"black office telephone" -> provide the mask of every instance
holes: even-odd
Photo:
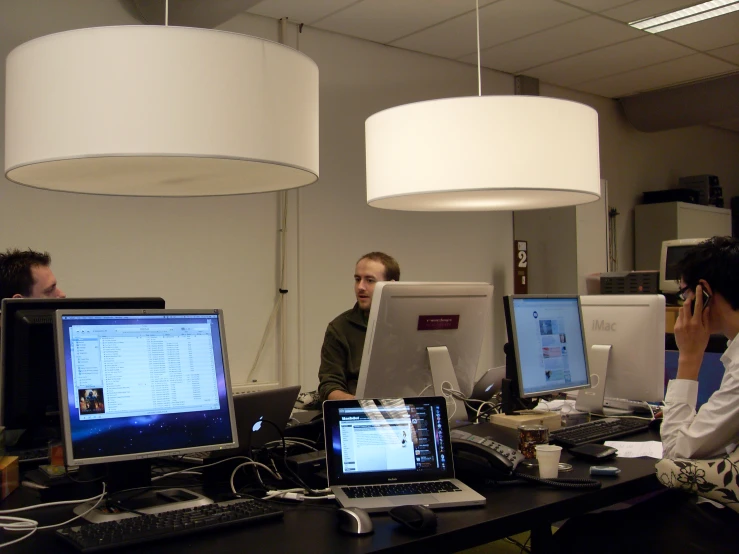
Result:
[[[601,482],[591,479],[565,478],[544,479],[523,473],[518,473],[514,470],[524,458],[521,452],[496,442],[488,438],[476,436],[459,429],[451,430],[451,439],[455,470],[461,474],[496,481],[515,480],[568,489],[592,489],[601,487]]]
[[[489,478],[514,478],[513,473],[515,469],[524,458],[521,452],[496,442],[491,439],[470,434],[460,429],[455,429],[450,432],[455,466],[455,470],[461,473],[470,473]]]

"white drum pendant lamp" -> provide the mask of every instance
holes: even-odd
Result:
[[[42,37],[16,47],[7,58],[6,85],[5,174],[11,181],[39,188],[80,193],[140,196],[204,196],[252,193],[294,188],[313,183],[319,177],[318,112],[318,67],[309,57],[284,45],[241,34],[193,28],[153,26],[126,26],[82,29]]]
[[[600,196],[600,179],[597,114],[594,109],[578,103],[550,98],[530,96],[472,96],[421,102],[392,108],[373,115],[366,122],[366,157],[367,201],[373,207],[402,210],[445,211],[519,210],[573,205],[597,200]]]
[[[597,111],[575,102],[535,96],[482,96],[480,61],[479,1],[475,0],[477,31],[478,96],[433,100],[390,108],[368,118],[365,125],[366,155],[367,203],[373,207],[415,211],[458,211],[519,210],[573,205],[597,200],[600,196],[600,177]]]

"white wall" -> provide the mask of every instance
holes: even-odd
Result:
[[[352,275],[355,260],[369,250],[385,250],[400,261],[403,280],[455,280],[486,281],[495,283],[494,330],[488,332],[480,364],[481,370],[502,363],[503,323],[500,296],[512,291],[512,213],[416,214],[367,208],[364,187],[364,120],[378,110],[413,101],[476,93],[476,70],[470,66],[307,28],[300,38],[300,49],[315,60],[320,70],[321,178],[315,185],[289,193],[286,381],[315,388],[321,341],[327,322],[353,304]],[[68,295],[162,295],[170,307],[222,307],[226,314],[229,350],[234,382],[244,384],[277,291],[278,199],[276,193],[226,198],[158,199],[83,196],[27,189],[0,178],[0,247],[30,247],[52,252],[54,270]],[[629,214],[640,189],[662,188],[676,175],[712,172],[739,194],[739,170],[736,166],[738,135],[707,128],[687,129],[653,136],[636,132],[625,122],[612,101],[542,85],[542,94],[571,98],[591,104],[600,112],[602,174],[611,184],[612,201],[622,213]],[[136,23],[116,0],[35,0],[31,2],[0,0],[0,54],[4,58],[17,43],[55,31],[90,26]],[[278,39],[276,21],[244,14],[223,25],[222,29]],[[511,76],[484,70],[484,94],[511,94],[514,87]],[[277,355],[273,333],[257,376],[261,380],[274,380]],[[631,259],[632,246],[630,214],[619,221],[619,247],[623,259]],[[297,45],[296,29],[291,25],[287,43]],[[4,70],[0,82],[0,99],[4,98]]]
[[[608,181],[609,204],[621,213],[617,218],[617,243],[619,259],[618,270],[629,270],[634,268],[634,205],[641,203],[643,191],[675,188],[680,176],[711,174],[719,176],[727,208],[729,198],[739,193],[739,134],[723,129],[705,126],[699,126],[655,133],[643,133],[634,129],[626,120],[617,101],[577,92],[542,83],[540,91],[542,95],[575,100],[591,106],[598,111],[599,117],[601,177]]]
[[[416,100],[475,93],[477,72],[472,67],[306,28],[299,47],[319,64],[321,89],[321,180],[308,188],[290,192],[288,232],[287,381],[316,388],[319,351],[327,322],[353,305],[353,271],[356,258],[371,250],[386,250],[400,261],[403,280],[455,280],[495,282],[497,330],[489,330],[480,364],[481,370],[502,363],[503,324],[500,296],[511,287],[512,251],[511,214],[412,214],[372,209],[366,206],[364,168],[364,119],[378,110]],[[170,307],[222,307],[225,311],[233,381],[244,384],[277,290],[278,195],[266,194],[226,198],[159,199],[83,196],[30,189],[0,179],[0,247],[29,247],[50,251],[54,258],[53,267],[61,285],[69,295],[162,295]],[[4,57],[16,45],[35,36],[31,30],[16,39],[5,33],[5,27],[24,25],[43,28],[42,34],[73,27],[134,23],[116,2],[101,2],[95,20],[73,17],[78,3],[70,0],[44,0],[36,18],[9,10],[8,4],[0,4],[0,54]],[[277,40],[277,24],[273,20],[243,15],[221,28]],[[267,355],[255,376],[261,380],[274,380],[276,355],[274,334],[270,336]],[[485,91],[510,93],[513,85],[509,76],[485,71]],[[296,45],[296,28],[291,26],[288,43]]]

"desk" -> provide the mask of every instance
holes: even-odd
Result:
[[[454,552],[532,529],[532,551],[545,552],[551,523],[662,489],[655,475],[655,459],[617,459],[612,463],[623,470],[617,478],[602,477],[603,487],[598,490],[568,490],[526,485],[499,486],[481,491],[488,500],[486,507],[438,511],[438,528],[434,534],[423,536],[407,533],[386,515],[373,515],[375,533],[365,537],[356,537],[338,533],[334,510],[299,505],[285,508],[285,520],[254,526],[239,527],[220,532],[198,534],[171,541],[136,546],[136,554],[181,554],[215,552],[222,554],[251,552],[290,553],[344,553],[401,552],[409,554],[416,552]],[[75,552],[47,531],[39,531],[29,539],[5,549],[10,553],[42,552],[46,554]],[[58,522],[70,517],[70,508],[54,508],[23,513],[19,515],[37,519],[42,524]],[[33,503],[33,494],[25,489],[15,492],[0,505],[0,510]],[[562,461],[572,463],[575,469],[566,476],[588,478],[589,463],[572,459],[564,452]],[[658,440],[658,433],[652,431],[633,436],[633,440]]]

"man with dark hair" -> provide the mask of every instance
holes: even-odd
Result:
[[[679,353],[676,379],[670,381],[666,392],[661,433],[664,458],[714,459],[733,452],[739,442],[739,307],[739,240],[727,237],[714,237],[689,250],[676,267],[681,282],[679,295],[684,301],[673,329]],[[595,543],[599,552],[608,553],[664,551],[674,553],[682,552],[713,554],[737,551],[734,530],[739,522],[739,516],[732,510],[707,501],[701,502],[681,490],[670,489],[630,508],[586,515],[567,521],[554,536],[554,552],[572,554],[593,552]],[[726,350],[721,358],[725,371],[720,387],[696,413],[698,378],[704,353],[711,334],[721,334],[730,339]]]
[[[21,251],[17,249],[9,249],[5,252],[0,253],[0,300],[7,298],[64,298],[66,294],[57,286],[57,281],[50,268],[51,258],[47,252],[42,253],[31,250]]]
[[[739,441],[739,343],[736,339],[739,334],[739,241],[728,237],[714,237],[689,250],[676,267],[681,278],[680,295],[685,301],[679,313],[674,332],[679,353],[676,379],[668,384],[665,400],[664,416],[661,432],[665,457],[706,459],[726,454],[734,449]],[[721,359],[726,370],[720,386],[696,414],[698,378],[705,349],[712,333],[725,335],[731,342]]]
[[[356,264],[354,276],[354,288],[357,301],[352,309],[341,314],[328,324],[321,352],[321,362],[319,370],[319,391],[320,400],[354,398],[361,361],[374,288],[378,281],[398,281],[400,277],[400,269],[396,260],[387,254],[380,252],[370,252],[359,259]]]

